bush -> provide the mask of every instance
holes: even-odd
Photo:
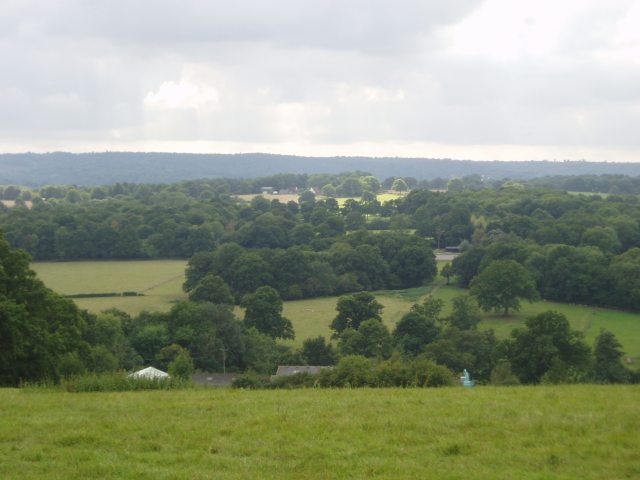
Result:
[[[504,386],[519,385],[520,383],[519,379],[512,371],[510,362],[506,360],[500,360],[491,372],[490,378],[491,384]]]
[[[254,371],[251,370],[235,377],[232,383],[232,388],[255,389],[268,388],[270,384],[267,376],[259,375]]]
[[[341,359],[332,371],[333,386],[342,387],[360,387],[372,385],[373,381],[372,365],[369,359],[363,356],[357,355],[347,355]]]
[[[292,375],[273,377],[270,385],[272,388],[281,389],[308,388],[318,386],[318,375],[305,372]]]
[[[450,386],[454,384],[454,374],[446,367],[435,363],[424,356],[420,356],[414,360],[411,364],[414,386],[421,387],[433,387]]]
[[[179,379],[186,380],[190,379],[192,374],[194,370],[194,366],[193,361],[189,352],[186,350],[179,354],[169,365],[169,373],[171,377]]]
[[[415,378],[410,364],[405,362],[400,358],[394,356],[389,360],[381,362],[376,365],[374,373],[375,377],[375,385],[379,387],[404,387],[415,386]]]
[[[62,389],[68,392],[111,392],[126,391],[149,390],[163,390],[187,388],[193,386],[192,382],[176,378],[158,379],[133,378],[126,372],[116,372],[113,373],[77,375],[61,381],[60,385]]]

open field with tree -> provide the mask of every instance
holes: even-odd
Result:
[[[87,262],[36,262],[31,265],[48,287],[61,294],[93,292],[117,292],[129,290],[145,293],[140,297],[81,298],[73,300],[81,307],[95,313],[114,307],[134,315],[144,310],[167,312],[175,302],[185,298],[182,287],[186,262],[177,260],[159,260],[155,261]],[[526,318],[550,310],[555,310],[567,316],[572,328],[584,333],[586,341],[591,345],[602,327],[613,332],[623,345],[627,357],[640,358],[640,314],[610,309],[548,301],[539,301],[531,303],[523,301],[520,311],[511,313],[509,317],[489,313],[484,315],[478,328],[495,330],[497,338],[506,338],[514,328],[523,326]],[[299,346],[306,339],[321,335],[327,338],[331,335],[330,324],[336,314],[337,296],[283,302],[283,315],[291,320],[296,334],[295,340],[286,340],[287,344]],[[418,303],[431,293],[445,302],[442,313],[449,315],[453,298],[467,291],[463,289],[444,285],[444,278],[438,277],[431,286],[399,290],[376,291],[376,298],[384,307],[381,318],[391,330],[413,304]],[[236,315],[241,318],[244,310],[237,306]],[[439,262],[440,269],[444,263]]]
[[[504,479],[578,478],[587,479],[640,477],[640,457],[637,438],[640,422],[637,412],[638,386],[578,386],[499,387],[424,389],[358,389],[275,391],[222,390],[194,390],[83,394],[7,389],[0,390],[0,401],[3,407],[0,417],[0,474],[3,479],[74,478],[204,479],[267,478],[449,478]]]

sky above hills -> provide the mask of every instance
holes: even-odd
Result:
[[[0,0],[0,106],[0,152],[134,150],[196,152],[264,152],[309,155],[417,156],[474,159],[577,159],[640,162],[640,1],[628,0],[394,0],[237,0],[127,1],[47,0]]]

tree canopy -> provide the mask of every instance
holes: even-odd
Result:
[[[535,284],[528,270],[514,260],[498,260],[493,262],[472,280],[470,287],[470,294],[477,298],[478,303],[485,311],[494,310],[502,310],[505,316],[509,315],[509,310],[518,310],[520,306],[520,298],[532,301],[539,297]]]

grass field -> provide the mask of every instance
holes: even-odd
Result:
[[[174,301],[186,298],[182,290],[186,260],[150,260],[141,261],[33,262],[31,266],[38,276],[48,287],[61,294],[98,293],[133,291],[144,294],[144,296],[132,297],[85,298],[73,300],[81,307],[95,313],[112,307],[116,307],[133,315],[143,310],[154,311],[168,311]]]
[[[158,391],[115,393],[77,394],[8,389],[0,390],[0,479],[22,479],[102,478],[111,479],[272,479],[302,478],[325,479],[368,478],[421,479],[613,479],[640,477],[639,416],[637,412],[638,386],[555,386],[551,387],[493,387],[429,389],[369,389],[268,391],[218,390]]]

